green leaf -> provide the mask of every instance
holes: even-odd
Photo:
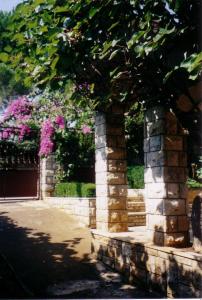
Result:
[[[112,72],[111,70],[110,74],[111,79],[117,71],[118,71],[119,67],[115,68]]]
[[[69,12],[69,8],[67,7],[56,7],[54,10],[55,13],[58,13]]]
[[[99,12],[100,8],[94,7],[92,7],[89,12],[89,17],[90,19],[93,18],[96,13]]]
[[[59,55],[57,55],[54,59],[51,64],[51,69],[54,70],[56,66],[59,59]]]
[[[114,41],[107,41],[104,43],[104,47],[102,52],[104,53],[108,51],[106,50],[110,50],[108,49],[112,46],[112,42]]]
[[[18,33],[14,35],[13,39],[18,42],[18,45],[20,45],[24,44],[25,40],[24,35],[22,33]]]
[[[8,61],[9,57],[9,55],[7,53],[3,52],[1,53],[0,54],[0,61],[4,62],[5,63]]]
[[[44,0],[35,0],[34,3],[35,6],[37,6],[44,3]]]
[[[136,43],[145,33],[145,31],[140,31],[136,33],[135,33],[132,37],[127,43],[128,48],[130,49],[132,48],[135,43],[136,45]]]
[[[180,67],[185,68],[186,68],[189,73],[190,73],[195,69],[201,69],[202,67],[202,52],[198,53],[200,54],[193,54],[188,58],[181,63]]]
[[[166,35],[168,35],[174,32],[176,28],[174,26],[173,28],[169,30],[165,28],[160,28],[159,32],[158,33],[153,39],[154,42],[156,43],[160,40]]]
[[[111,43],[112,47],[115,47],[120,40],[121,39],[115,40],[116,39],[112,40],[112,45]]]
[[[99,57],[100,59],[104,59],[110,52],[110,49],[112,46],[113,41],[106,41],[104,44],[104,46],[100,56]]]
[[[110,60],[111,60],[116,56],[119,51],[120,53],[120,50],[118,49],[114,51],[113,51],[110,56],[109,59]]]
[[[108,30],[109,33],[113,28],[114,28],[120,24],[120,22],[115,22],[117,23],[113,23]]]
[[[9,45],[8,45],[4,48],[4,52],[5,51],[9,53],[13,50],[11,46]]]
[[[65,93],[68,97],[70,99],[74,92],[74,85],[72,81],[73,80],[68,80],[65,86]]]

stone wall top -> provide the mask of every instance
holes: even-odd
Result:
[[[92,235],[100,236],[100,240],[101,238],[102,240],[103,236],[107,239],[112,239],[116,242],[120,241],[125,243],[135,245],[133,246],[139,245],[139,247],[147,247],[145,248],[156,250],[157,256],[161,251],[161,253],[165,253],[164,256],[168,256],[172,255],[177,256],[179,257],[178,261],[182,263],[181,257],[182,258],[186,258],[191,260],[196,261],[201,264],[202,264],[202,254],[201,254],[197,252],[192,248],[181,248],[167,247],[165,246],[163,247],[155,245],[147,241],[146,235],[146,231],[142,230],[142,231],[138,233],[138,228],[136,231],[130,232],[113,233],[100,231],[102,230],[92,229],[94,230],[91,230]]]

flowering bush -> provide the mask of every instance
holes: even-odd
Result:
[[[39,156],[47,156],[53,151],[54,147],[54,143],[53,141],[55,132],[55,128],[61,129],[65,129],[65,118],[61,115],[57,115],[54,119],[53,123],[50,118],[42,121],[44,114],[40,115],[40,112],[36,103],[31,103],[26,96],[22,96],[10,102],[3,116],[4,126],[7,121],[8,127],[4,129],[1,133],[1,139],[8,140],[13,133],[17,138],[17,142],[21,142],[26,138],[24,137],[29,137],[33,125],[39,129],[41,126],[40,135],[40,143]],[[15,123],[16,130],[8,126],[13,126]],[[56,111],[53,113],[57,113],[57,109]]]
[[[39,155],[42,156],[46,156],[53,152],[53,149],[54,145],[53,141],[52,141],[55,130],[53,126],[53,123],[48,119],[43,122],[41,130],[40,143],[40,148]]]
[[[4,114],[2,127],[5,129],[0,131],[0,138],[8,141],[12,140],[20,145],[29,140],[31,142],[35,142],[37,149],[39,144],[39,148],[38,155],[44,157],[55,151],[58,157],[65,156],[64,152],[73,151],[62,146],[61,144],[65,144],[65,140],[68,140],[68,143],[73,144],[77,143],[83,145],[82,147],[87,144],[83,140],[82,136],[90,134],[92,131],[90,125],[92,122],[92,116],[87,109],[75,108],[69,104],[67,107],[67,99],[65,99],[63,93],[54,93],[45,90],[42,94],[34,94],[29,96],[34,98],[32,101],[25,96],[20,97],[10,102]],[[76,130],[79,137],[75,142],[69,141],[70,137],[68,128],[69,127]],[[37,135],[33,138],[33,129]],[[10,127],[15,127],[12,132]],[[87,84],[84,89],[88,89]],[[77,152],[77,156],[80,149],[77,151],[73,149]],[[88,136],[84,139],[88,140]],[[38,136],[40,141],[38,143]]]
[[[12,101],[11,102],[9,106],[7,108],[4,115],[4,121],[14,118],[15,120],[24,121],[30,119],[33,106],[27,98],[27,97],[22,96],[24,97],[20,97]]]
[[[27,134],[28,136],[31,131],[30,126],[29,128],[26,124],[22,124],[18,127],[20,128],[19,134],[19,138],[18,136],[19,141],[22,141]]]

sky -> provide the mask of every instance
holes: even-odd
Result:
[[[12,10],[15,6],[21,2],[23,2],[23,0],[0,0],[0,10],[4,11],[8,11]]]

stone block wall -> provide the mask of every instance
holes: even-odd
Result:
[[[92,230],[92,251],[97,259],[98,259],[113,269],[123,274],[124,280],[131,283],[140,284],[141,286],[159,293],[160,296],[171,298],[202,298],[202,255],[192,251],[190,248],[183,249],[179,249],[168,247],[160,247],[144,241],[145,237],[145,233],[143,231],[138,241],[137,236],[137,232],[120,234],[116,233],[106,233],[104,234],[96,230]]]
[[[96,225],[98,229],[111,232],[119,232],[128,230],[127,203],[127,189],[126,166],[126,154],[124,130],[124,119],[123,110],[119,107],[113,106],[110,111],[106,113],[98,112],[95,119],[95,134],[96,156],[96,163],[95,167],[96,173]]]
[[[188,230],[189,226],[188,219],[187,190],[186,183],[187,170],[186,155],[186,140],[183,128],[180,125],[175,115],[170,111],[166,111],[161,107],[156,107],[147,111],[145,117],[145,137],[144,141],[145,163],[145,181],[147,224],[148,235],[153,242],[158,245],[181,247],[188,245]]]
[[[50,207],[54,207],[62,210],[72,217],[76,218],[76,219],[81,226],[86,226],[91,228],[95,228],[96,226],[96,199],[94,198],[87,198],[67,197],[48,197],[44,200]]]
[[[44,200],[47,197],[49,197],[53,195],[54,190],[56,181],[55,180],[56,164],[55,157],[54,155],[50,155],[46,158],[42,158],[40,161],[40,198]]]

